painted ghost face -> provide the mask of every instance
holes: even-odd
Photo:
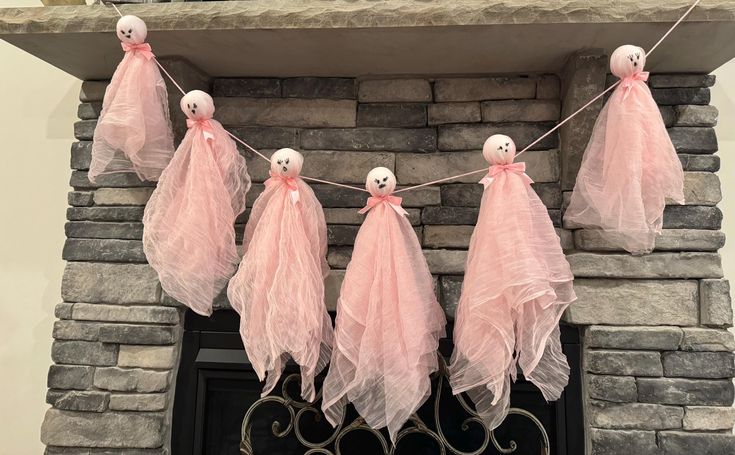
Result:
[[[214,113],[215,109],[212,97],[208,94],[199,90],[194,90],[187,93],[180,101],[180,107],[187,117],[193,120],[207,120],[211,119]]]
[[[396,184],[396,178],[392,171],[384,167],[378,167],[373,169],[368,173],[366,181],[366,189],[374,196],[383,196],[390,195],[395,190]]]
[[[122,42],[130,44],[141,44],[145,42],[147,34],[147,27],[143,20],[136,16],[130,15],[125,15],[118,20],[116,28],[117,36]]]
[[[515,144],[511,138],[505,135],[497,134],[489,137],[485,142],[483,146],[483,155],[486,161],[492,165],[501,164],[512,164],[516,154],[516,148]]]
[[[611,71],[616,77],[623,78],[642,72],[646,62],[646,55],[644,50],[639,47],[631,45],[625,45],[616,49],[611,55],[610,64]]]
[[[279,176],[292,178],[297,176],[300,174],[303,164],[303,155],[292,149],[288,148],[284,148],[276,151],[271,158],[271,172]]]

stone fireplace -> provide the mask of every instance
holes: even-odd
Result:
[[[304,175],[360,185],[371,168],[382,165],[394,170],[400,186],[416,184],[485,166],[479,147],[491,133],[510,134],[521,149],[614,81],[608,74],[607,52],[630,37],[651,43],[681,12],[686,2],[668,8],[653,3],[644,15],[630,5],[599,7],[602,16],[540,6],[534,12],[551,17],[548,23],[529,15],[526,31],[504,4],[496,18],[473,1],[459,2],[453,15],[442,15],[425,2],[403,2],[426,16],[399,8],[373,11],[361,2],[336,2],[317,19],[307,7],[291,17],[258,1],[140,6],[122,10],[148,21],[151,43],[167,69],[185,89],[207,89],[215,99],[217,119],[240,138],[267,154],[280,147],[298,148],[305,155]],[[702,52],[687,60],[664,48],[653,62],[649,83],[684,167],[686,205],[666,207],[663,232],[653,254],[635,257],[615,249],[595,232],[562,225],[562,214],[601,101],[522,155],[536,190],[549,211],[575,275],[578,298],[564,317],[565,326],[579,335],[579,386],[574,389],[584,419],[567,421],[566,433],[581,435],[584,451],[568,454],[735,454],[734,367],[730,290],[717,251],[722,245],[718,146],[714,131],[718,112],[709,99],[715,79],[707,73],[735,55],[735,45],[726,39],[735,22],[732,5],[704,7],[665,46],[685,46],[685,39],[707,30],[713,36]],[[143,210],[154,186],[129,175],[102,176],[94,186],[87,178],[92,138],[108,78],[117,58],[110,11],[60,8],[62,21],[46,12],[0,11],[0,35],[84,79],[70,157],[71,173],[61,302],[57,306],[47,400],[50,405],[40,433],[48,454],[142,454],[189,453],[171,439],[186,404],[180,404],[182,353],[187,342],[185,322],[195,317],[162,292],[155,272],[147,265],[141,244]],[[483,190],[474,177],[405,193],[404,204],[424,249],[441,303],[451,319],[458,300],[467,248]],[[362,216],[363,194],[314,183],[328,222],[330,275],[327,281],[327,304],[332,311]],[[470,46],[477,37],[494,38],[513,21],[518,33],[529,31],[528,43],[498,49],[478,44],[483,59],[495,52],[498,64],[469,63],[450,53],[433,67],[424,50],[401,61],[381,52],[410,45],[434,35]],[[233,39],[243,39],[254,46],[278,42],[266,30],[294,40],[292,21],[317,21],[325,30],[304,30],[304,42],[289,41],[309,57],[274,47],[294,61],[270,58],[261,48],[253,49],[252,66],[234,60]],[[346,10],[358,8],[385,27],[374,30],[376,49],[365,50],[365,60],[350,59],[350,45],[364,44],[364,17],[353,24]],[[262,190],[268,166],[244,150],[254,184],[248,196],[249,207]],[[189,31],[223,48],[224,57],[206,54],[180,46]],[[538,61],[522,53],[541,43],[551,30],[560,33],[559,49]],[[59,47],[32,45],[45,42],[44,31],[58,33],[57,38],[77,52],[59,58]],[[171,114],[179,138],[184,127],[177,91],[170,86]],[[232,317],[226,298],[217,300],[214,324]],[[71,30],[85,20],[81,35],[102,41],[88,49]],[[425,19],[427,29],[390,22],[400,12],[406,21]],[[329,39],[341,39],[323,65],[312,62],[329,54]],[[240,243],[247,211],[236,222]],[[611,36],[596,42],[595,26]],[[329,20],[339,22],[340,33],[328,34],[335,26]],[[236,19],[257,21],[240,28]],[[181,13],[194,23],[173,20]],[[105,55],[101,62],[90,63],[91,57]],[[238,349],[223,341],[219,349]]]

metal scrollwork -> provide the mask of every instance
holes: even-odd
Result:
[[[454,397],[468,416],[462,423],[460,429],[465,433],[476,427],[482,434],[482,441],[476,449],[469,451],[462,451],[450,442],[443,429],[441,419],[440,406],[447,370],[443,357],[439,355],[440,365],[433,407],[433,425],[428,425],[416,414],[412,415],[405,427],[397,434],[395,444],[391,444],[381,432],[372,428],[359,416],[349,423],[341,422],[323,441],[311,441],[305,437],[301,425],[304,418],[309,414],[316,423],[324,419],[320,409],[313,403],[305,402],[290,395],[288,386],[300,380],[298,373],[287,376],[281,388],[281,396],[272,395],[261,398],[251,405],[243,419],[240,448],[241,455],[265,455],[255,453],[251,439],[252,424],[255,411],[263,405],[269,403],[278,404],[287,411],[289,420],[285,426],[280,420],[274,420],[271,424],[271,433],[277,438],[285,438],[292,433],[305,450],[304,455],[343,455],[341,444],[344,439],[355,432],[364,432],[372,436],[382,448],[384,455],[395,455],[402,439],[410,435],[418,435],[427,437],[436,443],[439,455],[481,455],[492,444],[500,454],[513,454],[518,448],[518,444],[515,440],[508,441],[508,447],[503,447],[497,439],[493,431],[489,431],[482,421],[462,395]],[[509,415],[518,415],[531,421],[538,429],[542,437],[543,449],[542,455],[550,455],[550,442],[548,434],[540,421],[531,412],[518,408],[510,408]],[[321,398],[320,390],[314,402],[319,402]]]

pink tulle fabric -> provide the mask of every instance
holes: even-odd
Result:
[[[156,181],[171,159],[174,152],[173,138],[169,116],[166,86],[155,61],[149,45],[145,43],[131,43],[132,38],[122,43],[125,54],[118,66],[105,93],[101,114],[94,133],[92,149],[92,157],[88,176],[90,181],[94,183],[99,175],[124,172],[135,172],[141,180]],[[144,29],[145,25],[136,17],[140,23],[130,18],[130,23]],[[121,19],[117,26],[125,19],[134,17],[126,16]]]
[[[282,149],[275,153],[272,162],[271,178],[265,183],[266,189],[255,201],[245,230],[244,255],[238,271],[229,283],[228,294],[230,303],[241,315],[240,331],[248,357],[260,380],[266,380],[263,395],[270,393],[278,381],[288,359],[292,358],[301,368],[302,397],[311,403],[315,398],[314,378],[330,360],[333,333],[331,321],[324,302],[324,277],[330,272],[326,261],[327,245],[327,230],[322,207],[309,186],[297,176],[301,166],[300,154],[290,149]],[[291,175],[283,174],[296,165],[299,169]]]
[[[636,255],[653,251],[656,236],[662,229],[663,213],[667,199],[684,204],[682,166],[667,132],[659,110],[646,83],[648,73],[641,72],[645,61],[644,50],[633,46],[623,46],[614,52],[610,60],[613,73],[622,79],[598,117],[584,156],[570,203],[565,214],[565,221],[581,226],[602,229],[609,241]]]
[[[245,208],[246,194],[250,187],[245,160],[238,152],[234,143],[220,124],[210,118],[215,109],[211,97],[202,91],[192,91],[182,98],[182,108],[189,117],[189,129],[169,165],[164,171],[145,209],[143,243],[145,253],[149,263],[157,272],[164,291],[199,314],[210,315],[214,298],[222,291],[237,267],[239,256],[236,248],[234,227],[235,219]]]
[[[576,298],[572,286],[573,277],[546,208],[531,187],[524,163],[511,164],[516,149],[507,136],[500,144],[512,144],[501,152],[506,158],[497,160],[481,183],[485,184],[478,221],[471,238],[461,297],[455,316],[454,339],[455,348],[450,365],[450,383],[455,394],[466,392],[475,405],[476,411],[490,429],[498,427],[507,416],[510,399],[510,379],[515,380],[519,365],[525,377],[539,388],[547,400],[558,399],[568,381],[569,367],[561,348],[558,323],[566,307]]]
[[[387,427],[393,442],[401,427],[430,395],[430,374],[438,369],[438,339],[444,336],[445,316],[434,294],[432,278],[415,233],[400,206],[400,198],[389,196],[395,185],[395,179],[389,169],[379,168],[369,175],[368,188],[373,195],[366,208],[369,212],[357,236],[351,261],[347,268],[338,303],[334,347],[329,371],[323,387],[323,410],[329,422],[336,425],[343,421],[346,403],[352,402],[359,413],[372,428]],[[386,177],[390,184],[378,190],[375,181],[382,181]]]

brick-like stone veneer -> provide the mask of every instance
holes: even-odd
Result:
[[[585,409],[589,454],[722,454],[735,452],[733,397],[733,336],[725,329],[732,324],[728,282],[724,279],[717,250],[722,247],[719,170],[714,126],[718,110],[708,105],[714,77],[703,75],[654,75],[649,82],[686,170],[686,205],[666,207],[664,230],[652,255],[635,257],[613,249],[597,232],[561,228],[562,211],[596,114],[584,115],[522,156],[556,227],[577,279],[574,283],[579,299],[565,315],[566,322],[583,327]],[[141,216],[153,187],[130,175],[101,176],[97,186],[87,181],[92,136],[106,83],[84,82],[71,155],[72,172],[64,257],[68,261],[62,285],[63,302],[57,306],[47,400],[52,405],[43,423],[42,438],[49,454],[167,454],[183,309],[162,292],[155,273],[144,261]],[[582,53],[571,58],[560,81],[556,75],[358,80],[345,78],[217,79],[211,82],[219,121],[264,153],[284,146],[302,150],[306,159],[304,175],[361,185],[372,166],[394,168],[399,184],[414,184],[486,166],[479,149],[487,136],[496,133],[510,134],[521,148],[553,126],[562,114],[574,109],[606,85],[606,58]],[[403,194],[405,207],[423,245],[443,306],[451,317],[460,292],[465,256],[483,189],[475,177]],[[362,217],[356,211],[366,200],[361,192],[313,184],[329,222],[329,263],[334,270],[328,280],[328,304],[332,310]],[[267,163],[246,153],[253,182],[267,179]],[[248,197],[250,205],[264,187],[255,182]],[[247,212],[235,226],[240,242]],[[178,104],[179,95],[171,91],[172,107]],[[176,74],[188,75],[185,63]],[[224,298],[216,306],[228,307]]]

